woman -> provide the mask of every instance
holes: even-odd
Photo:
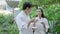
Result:
[[[49,25],[48,24],[48,20],[44,17],[43,10],[40,8],[38,8],[37,11],[38,17],[36,17],[36,21],[37,20],[34,26],[37,27],[35,30],[34,34],[44,34],[48,31]],[[34,29],[34,28],[33,27],[33,29]]]

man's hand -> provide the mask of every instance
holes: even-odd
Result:
[[[33,23],[34,23],[34,26],[37,20],[35,19],[31,19],[28,24],[28,28],[30,24]]]
[[[35,20],[35,18],[33,18],[33,20],[32,18],[30,22],[34,22]]]

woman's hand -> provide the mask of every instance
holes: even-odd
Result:
[[[42,23],[45,29],[45,23],[43,21]]]

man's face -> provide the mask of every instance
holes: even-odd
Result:
[[[31,8],[27,8],[27,13],[30,13],[31,12]]]

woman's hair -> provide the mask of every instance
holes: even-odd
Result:
[[[42,8],[38,8],[40,11],[41,9],[42,15],[41,15],[44,19],[45,17],[43,11],[43,9]]]
[[[44,10],[40,8],[40,9],[42,13],[42,15],[41,15],[44,19],[45,17],[43,11]]]

